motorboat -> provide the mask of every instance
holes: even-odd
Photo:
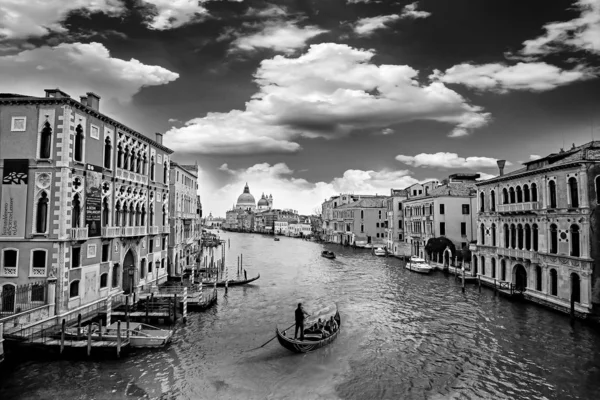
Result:
[[[134,322],[130,322],[129,327],[129,340],[132,347],[144,348],[155,347],[163,347],[171,341],[173,333],[172,330],[163,329],[146,324]],[[117,323],[115,322],[106,328],[106,331],[102,333],[102,340],[117,340]],[[121,338],[125,338],[127,335],[127,324],[122,322],[121,323],[121,333],[120,331]],[[94,332],[91,339],[98,340],[100,336],[98,332]]]
[[[280,241],[280,238],[276,237],[275,236],[274,241]]]
[[[363,246],[362,246],[363,248],[370,249],[374,247],[372,243],[367,243]]]
[[[336,258],[335,254],[331,251],[322,251],[321,256],[330,259],[334,259]]]
[[[424,274],[428,274],[433,268],[422,258],[415,256],[411,256],[408,262],[406,263],[405,268],[410,270],[413,271]]]
[[[385,256],[387,255],[387,251],[382,248],[377,248],[374,250],[374,254],[377,256]]]

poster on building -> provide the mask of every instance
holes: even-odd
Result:
[[[86,225],[88,228],[88,237],[97,237],[101,236],[101,203],[102,197],[101,193],[102,179],[102,168],[91,164],[86,164],[86,185],[85,189],[86,193],[86,202],[85,215]]]
[[[25,225],[27,201],[28,171],[28,160],[24,159],[6,159],[4,162],[0,207],[0,237],[20,238],[24,238],[25,234]]]

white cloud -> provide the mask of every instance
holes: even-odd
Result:
[[[176,151],[191,151],[190,143],[203,143],[193,147],[200,153],[212,153],[235,154],[263,148],[267,151],[295,151],[300,147],[292,141],[299,137],[310,137],[338,138],[358,129],[381,129],[399,123],[420,120],[436,121],[454,125],[452,136],[461,136],[488,123],[490,116],[479,107],[468,104],[464,98],[440,82],[422,85],[417,81],[418,71],[406,65],[376,65],[370,62],[375,53],[370,50],[356,49],[343,44],[324,43],[310,46],[307,52],[297,57],[285,57],[280,55],[262,61],[254,76],[260,90],[247,102],[244,110],[234,110],[227,113],[215,113],[189,121],[185,128],[172,129],[165,135],[165,141]]]
[[[368,36],[372,34],[379,29],[383,29],[388,27],[387,23],[400,19],[400,16],[396,14],[390,15],[383,15],[374,17],[366,18],[359,19],[355,24],[353,29],[355,33],[361,36]]]
[[[0,80],[2,84],[2,91],[43,97],[42,89],[59,87],[76,99],[88,91],[92,91],[102,96],[101,110],[106,110],[110,103],[115,107],[111,110],[122,116],[121,102],[128,102],[142,87],[166,84],[177,79],[179,75],[159,66],[146,65],[135,59],[125,60],[111,57],[108,49],[99,43],[92,42],[88,44],[78,43],[65,43],[52,47],[46,46],[24,51],[14,55],[0,56]]]
[[[176,28],[197,20],[201,18],[205,18],[209,15],[208,11],[203,5],[210,0],[141,0],[147,7],[147,24],[150,29],[161,30],[166,30]]]
[[[245,35],[239,32],[234,35],[238,37],[231,44],[233,49],[244,51],[251,51],[259,49],[272,49],[279,52],[291,53],[305,46],[308,40],[327,31],[311,25],[302,27],[297,26],[297,21],[268,21],[260,25],[260,31]]]
[[[520,53],[526,56],[541,56],[557,52],[566,49],[584,50],[593,53],[600,54],[600,0],[576,0],[575,5],[581,12],[580,16],[570,21],[549,23],[544,26],[546,32],[542,35],[534,39],[523,41],[524,46]]]
[[[495,63],[479,65],[463,64],[456,65],[443,72],[436,70],[430,75],[431,79],[447,83],[460,84],[480,90],[490,90],[505,93],[512,90],[546,91],[575,82],[595,78],[595,73],[590,69],[579,66],[569,71],[564,70],[544,62],[537,62],[525,63],[521,62],[515,65],[510,66],[500,63]]]
[[[418,4],[418,2],[413,2],[413,3],[406,5],[402,11],[401,17],[404,18],[411,18],[416,19],[421,18],[425,18],[430,17],[431,13],[424,11],[420,11],[416,9]]]
[[[248,8],[245,15],[251,17],[283,17],[287,15],[287,8],[283,6],[279,6],[270,4],[265,8],[259,9],[251,7]]]
[[[381,131],[381,132],[383,135],[387,135],[395,133],[396,132],[392,129],[390,128],[386,128]]]
[[[537,155],[533,154],[529,156],[529,160],[531,161],[536,160],[542,158],[540,155]]]
[[[75,11],[90,13],[102,13],[113,16],[121,14],[124,10],[124,4],[119,0],[1,0],[0,5],[0,40],[11,39],[25,39],[45,36],[52,32],[66,32],[67,30],[62,24],[69,14]]]
[[[419,167],[443,168],[452,169],[472,169],[497,167],[496,163],[497,159],[488,157],[459,157],[456,153],[442,152],[432,154],[422,153],[414,156],[398,155],[395,159],[410,166]],[[509,161],[505,165],[512,165]]]
[[[262,192],[273,195],[275,208],[289,208],[298,210],[300,213],[309,214],[327,198],[342,192],[353,192],[357,194],[375,194],[388,195],[391,187],[400,188],[406,187],[417,182],[408,171],[395,171],[383,170],[379,171],[347,170],[341,177],[337,177],[328,182],[311,182],[301,178],[294,177],[294,172],[284,163],[273,164],[261,163],[247,168],[237,169],[230,169],[226,163],[219,169],[228,173],[232,180],[225,185],[214,179],[207,179],[209,174],[202,170],[202,182],[212,182],[200,187],[203,209],[206,214],[220,215],[224,216],[226,211],[242,192],[247,181],[251,192],[258,201]]]
[[[477,179],[477,181],[481,181],[491,179],[496,177],[497,175],[490,174],[481,172],[477,172],[479,175],[480,173],[480,178]]]

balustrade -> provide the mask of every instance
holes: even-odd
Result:
[[[69,233],[71,240],[87,240],[88,238],[88,229],[89,228],[86,227],[82,228],[69,228]]]
[[[498,212],[524,212],[529,211],[536,210],[540,208],[538,202],[526,202],[528,203],[523,203],[505,204],[497,205]]]

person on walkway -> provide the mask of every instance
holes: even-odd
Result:
[[[295,334],[294,339],[297,339],[298,334],[298,330],[300,330],[300,340],[304,341],[304,322],[305,316],[309,316],[309,315],[302,307],[302,303],[298,303],[298,307],[295,311],[295,323],[296,321]]]

